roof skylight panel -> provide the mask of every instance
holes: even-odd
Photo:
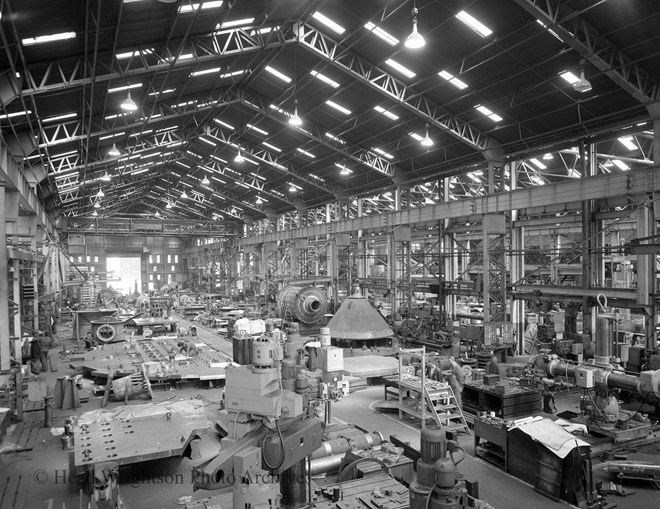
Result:
[[[142,55],[148,55],[153,53],[154,48],[147,48],[149,49],[137,50],[121,53],[116,54],[115,57],[118,60],[125,59],[135,57]]]
[[[637,145],[634,143],[633,138],[632,136],[623,136],[618,138],[618,141],[624,145],[628,150],[633,151],[638,149]]]
[[[216,26],[216,29],[224,29],[249,25],[253,23],[255,18],[253,17],[251,18],[247,18],[232,20],[228,20],[219,25]]]
[[[55,122],[68,119],[77,117],[77,112],[72,112],[74,113],[69,113],[58,115],[56,116],[43,119],[42,122],[45,123]]]
[[[217,118],[214,118],[213,121],[218,124],[230,130],[235,130],[235,128],[231,125]]]
[[[224,2],[221,0],[209,0],[204,2],[196,3],[187,3],[180,5],[178,11],[180,14],[196,12],[201,6],[201,10],[206,10],[216,8],[220,8]]]
[[[570,71],[563,71],[559,73],[559,76],[565,80],[568,83],[572,85],[577,82],[579,81],[579,77]]]
[[[301,148],[297,148],[296,151],[304,155],[313,159],[317,157],[313,154]]]
[[[495,122],[498,122],[503,120],[503,118],[488,108],[482,105],[476,105],[474,108]]]
[[[129,84],[117,87],[110,88],[108,89],[108,93],[113,93],[142,87],[142,83],[131,83],[133,84]]]
[[[317,11],[311,16],[315,19],[336,33],[340,35],[345,32],[345,28],[340,25],[323,14]]]
[[[547,168],[547,166],[539,160],[535,158],[531,158],[530,161],[533,164],[538,168],[542,170]]]
[[[443,71],[438,72],[438,75],[460,90],[468,88],[468,85],[458,78],[457,78],[447,71],[443,70]]]
[[[492,30],[471,15],[465,11],[461,11],[456,15],[456,19],[457,18],[477,33],[482,37],[486,37],[492,34]]]
[[[382,107],[378,105],[374,107],[374,110],[391,119],[392,120],[399,120],[400,117],[390,111],[386,110]]]
[[[411,79],[415,77],[416,73],[394,60],[392,59],[385,60],[385,64],[389,66],[393,69],[407,77]]]
[[[45,35],[22,39],[22,43],[24,46],[28,46],[53,42],[72,39],[77,37],[76,32],[71,31],[60,33]]]
[[[352,113],[350,110],[339,104],[331,100],[326,100],[325,103],[340,112],[346,115],[351,115]]]
[[[368,21],[364,26],[364,27],[385,42],[392,46],[396,46],[400,41],[395,37],[373,23]]]
[[[262,142],[262,145],[266,146],[266,147],[279,153],[283,152],[282,151],[282,149],[267,142]]]
[[[391,154],[382,149],[376,147],[372,149],[372,150],[378,154],[383,156],[389,159],[394,159],[394,156]]]
[[[246,123],[246,127],[259,133],[263,135],[264,136],[268,136],[269,133],[266,131],[252,124],[248,123],[247,125]]]
[[[280,71],[268,65],[265,68],[265,70],[286,83],[290,83],[292,80],[291,78]]]
[[[618,159],[613,159],[612,161],[617,167],[623,171],[629,170],[630,167],[624,162]]]
[[[325,75],[317,71],[313,70],[309,72],[313,76],[334,88],[338,88],[340,85],[339,83]]]

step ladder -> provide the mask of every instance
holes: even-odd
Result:
[[[436,424],[446,431],[450,431],[458,433],[464,432],[470,435],[472,435],[463,413],[450,386],[431,389],[424,387],[424,396],[427,407]]]

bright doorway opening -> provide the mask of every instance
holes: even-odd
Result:
[[[141,276],[141,260],[139,256],[136,257],[107,257],[108,286],[112,286],[115,290],[124,295],[132,295],[140,291],[142,287]]]

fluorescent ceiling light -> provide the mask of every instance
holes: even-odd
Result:
[[[330,100],[326,100],[325,103],[337,110],[345,114],[346,115],[351,115],[352,113],[351,111],[344,107]]]
[[[613,159],[612,161],[617,167],[623,171],[629,170],[630,168],[626,163],[618,159]]]
[[[269,133],[262,129],[258,127],[248,123],[247,125],[246,123],[246,127],[259,133],[265,136],[267,136]]]
[[[142,87],[142,83],[134,83],[132,84],[126,85],[118,87],[116,87],[108,89],[108,93],[112,93],[122,91],[138,88]]]
[[[627,149],[631,151],[636,150],[638,149],[637,145],[634,143],[633,138],[632,136],[624,136],[618,138],[618,141],[624,145]]]
[[[147,95],[151,96],[156,96],[163,95],[169,93],[175,92],[177,90],[173,88],[172,89],[168,89],[158,92],[152,92]]]
[[[551,29],[550,29],[541,21],[537,19],[536,22],[539,24],[549,33],[558,40],[563,43],[564,42],[561,38],[556,32]]]
[[[391,119],[392,120],[399,120],[399,116],[387,110],[386,110],[382,107],[377,105],[374,108],[376,111]]]
[[[123,131],[121,132],[114,133],[99,137],[99,141],[101,141],[124,135],[126,133]]]
[[[194,3],[192,4],[184,4],[179,6],[178,13],[191,13],[197,11],[200,7],[200,3]],[[214,8],[218,8],[222,6],[223,2],[222,0],[213,0],[209,1],[201,2],[201,10],[204,10]]]
[[[492,120],[496,122],[503,121],[502,117],[492,111],[488,108],[484,106],[480,105],[475,106],[475,110],[476,109],[483,114],[488,117]]]
[[[221,68],[220,67],[216,67],[216,68],[205,69],[203,70],[195,71],[190,74],[191,77],[194,77],[207,74],[220,72]]]
[[[51,42],[71,39],[76,38],[76,32],[63,32],[59,33],[28,38],[22,40],[22,44],[25,46],[47,43]]]
[[[262,142],[263,145],[277,152],[282,152],[282,149],[271,144],[267,142]]]
[[[58,159],[62,158],[76,154],[78,154],[78,150],[72,150],[67,152],[53,155],[51,158],[54,159]]]
[[[4,119],[13,118],[18,116],[22,116],[31,114],[32,113],[31,109],[26,111],[22,111],[16,112],[0,115],[0,119]]]
[[[570,71],[564,71],[559,73],[560,77],[564,79],[567,82],[572,85],[578,82],[580,78]]]
[[[471,15],[464,11],[460,11],[456,16],[457,18],[481,36],[486,37],[492,34],[492,30],[490,29]]]
[[[416,133],[412,132],[411,131],[410,136],[417,141],[422,142],[424,139],[424,137]]]
[[[68,119],[77,117],[77,113],[73,112],[75,113],[69,113],[43,119],[42,122],[45,123],[55,122]]]
[[[223,22],[221,26],[215,27],[221,29],[234,27],[239,26],[243,26],[251,24],[254,20],[256,18],[245,18],[243,19],[231,20]]]
[[[398,45],[399,40],[381,28],[372,23],[373,22],[368,22],[363,26],[381,39],[392,46]]]
[[[339,88],[340,84],[332,79],[321,73],[317,71],[313,70],[309,72],[313,76],[326,83],[334,88]]]
[[[329,132],[327,132],[326,131],[325,136],[340,144],[345,145],[346,143],[347,142]]]
[[[130,58],[139,56],[142,54],[152,54],[154,50],[152,47],[148,49],[131,51],[117,54],[115,56],[118,60]]]
[[[287,83],[289,83],[293,80],[291,78],[279,71],[270,66],[266,65],[265,70],[274,75],[274,76]]]
[[[312,16],[312,17],[332,30],[336,33],[341,35],[345,32],[345,28],[344,28],[321,13],[317,11]]]
[[[461,80],[455,77],[447,71],[443,70],[438,73],[439,76],[446,80],[461,91],[469,86]]]
[[[217,144],[203,137],[199,137],[200,141],[204,142],[212,146],[216,147],[217,145]]]
[[[270,33],[272,31],[276,31],[280,29],[279,25],[274,27],[266,27],[251,31],[250,34],[252,36],[258,34],[262,35]]]
[[[384,62],[395,70],[399,72],[405,76],[409,78],[413,78],[417,75],[415,73],[401,64],[392,59],[389,59]]]
[[[387,152],[382,149],[378,148],[373,148],[372,150],[380,155],[381,155],[389,159],[394,159],[394,156],[391,154]]]
[[[547,169],[547,166],[536,158],[531,158],[530,161],[533,164],[538,168],[541,169]]]
[[[552,160],[554,157],[552,153],[546,153],[543,155],[543,159],[546,160]]]
[[[245,73],[245,70],[236,70],[238,71],[233,71],[228,73],[224,73],[219,76],[223,79],[233,77],[239,75],[241,75]]]
[[[302,154],[307,156],[311,158],[315,158],[317,157],[313,154],[300,148],[295,149]]]
[[[231,130],[235,130],[235,128],[229,124],[217,118],[212,119],[218,124],[226,128]]]

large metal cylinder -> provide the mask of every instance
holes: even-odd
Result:
[[[316,324],[322,320],[327,310],[328,302],[324,291],[320,288],[313,286],[299,286],[291,285],[283,289],[277,296],[277,302],[281,315],[287,320],[295,320],[307,325]]]
[[[332,455],[342,454],[353,448],[358,449],[380,445],[383,441],[383,437],[378,431],[357,436],[337,438],[329,441],[324,441],[321,446],[312,453],[312,459],[315,459]]]
[[[282,496],[281,501],[282,507],[286,509],[294,509],[301,508],[306,506],[305,473],[306,473],[305,464],[306,460],[303,459],[286,470],[280,475],[280,492]]]
[[[595,357],[595,362],[599,364],[609,364],[612,356],[613,332],[613,327],[614,315],[608,314],[599,314],[596,319]]]

